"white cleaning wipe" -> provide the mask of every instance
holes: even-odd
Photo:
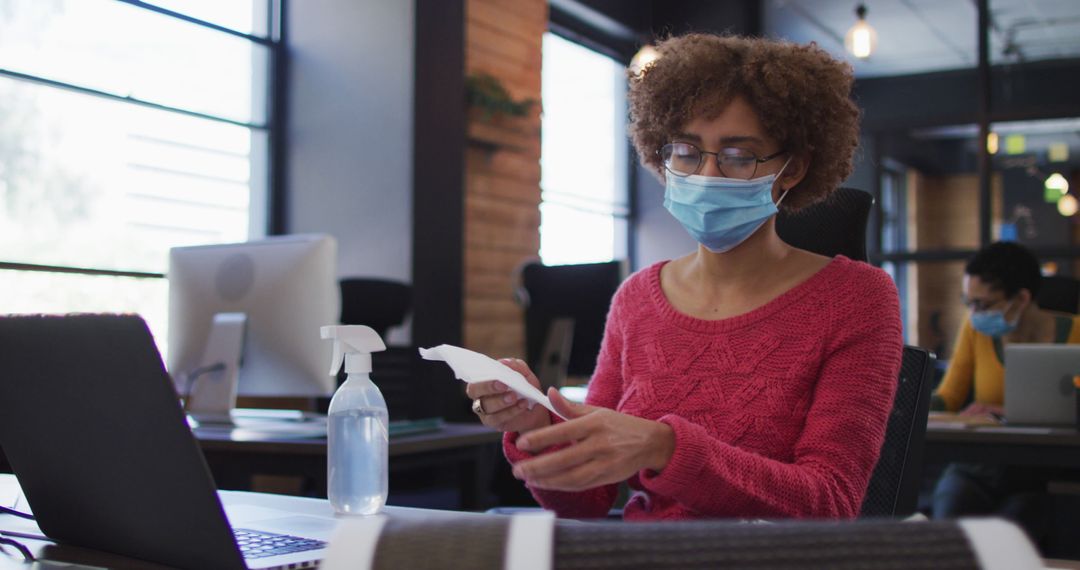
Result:
[[[469,383],[476,383],[497,380],[502,382],[525,399],[540,404],[561,418],[567,419],[556,411],[547,396],[527,381],[520,373],[485,355],[456,346],[444,344],[431,348],[420,348],[419,352],[423,359],[435,361],[445,361],[453,370],[457,378]]]

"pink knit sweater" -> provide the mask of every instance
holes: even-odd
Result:
[[[623,512],[631,520],[719,517],[758,518],[848,518],[857,515],[881,445],[898,378],[902,348],[898,298],[894,284],[884,271],[840,256],[804,282],[757,309],[735,317],[714,321],[700,320],[678,312],[667,300],[660,287],[661,262],[634,274],[620,287],[612,302],[596,368],[586,402],[668,424],[675,433],[675,452],[662,472],[643,470],[627,481],[633,493]],[[531,490],[539,502],[563,518],[603,517],[617,496],[616,484],[576,493]],[[504,438],[504,450],[511,464],[531,456],[515,447],[516,433]]]

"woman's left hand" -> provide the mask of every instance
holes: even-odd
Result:
[[[547,394],[553,405],[568,421],[532,431],[519,437],[516,442],[518,448],[524,451],[537,452],[555,445],[568,443],[572,444],[560,450],[516,463],[513,468],[514,476],[535,488],[565,491],[578,491],[625,480],[641,469],[663,470],[674,452],[674,432],[667,424],[631,416],[609,409],[570,402],[552,387]]]

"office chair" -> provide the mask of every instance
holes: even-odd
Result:
[[[1076,314],[1080,303],[1080,280],[1071,277],[1056,275],[1042,277],[1042,283],[1036,301],[1039,307],[1044,309]]]
[[[792,246],[830,257],[842,254],[856,261],[867,261],[866,238],[867,223],[874,199],[869,193],[857,189],[840,187],[824,200],[797,212],[780,211],[776,219],[776,230],[781,239]]]
[[[412,300],[412,287],[406,283],[381,279],[365,278],[345,278],[340,280],[341,302],[341,324],[362,324],[370,327],[385,339],[387,331],[390,327],[402,324],[411,308]]]
[[[904,346],[899,381],[879,459],[872,474],[860,512],[861,517],[904,517],[915,513],[922,472],[922,455],[929,408],[930,393],[935,357],[928,351],[921,348]]]
[[[611,262],[550,266],[531,261],[520,268],[519,302],[525,307],[525,329],[527,361],[540,379],[543,387],[562,385],[567,375],[589,377],[594,369],[602,338],[607,314],[612,297],[626,275],[624,262]]]
[[[412,286],[406,283],[375,278],[345,278],[340,280],[341,298],[341,325],[365,325],[371,327],[385,340],[389,328],[403,324],[412,306]],[[429,410],[421,410],[413,397],[418,387],[416,369],[418,357],[414,347],[388,346],[387,350],[372,354],[372,379],[380,389],[387,403],[392,419],[414,419],[431,415]],[[344,381],[345,375],[343,369],[338,375],[339,383]],[[317,407],[321,409],[328,401],[318,401]]]

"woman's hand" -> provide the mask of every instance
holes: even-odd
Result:
[[[668,425],[617,412],[613,410],[573,403],[567,400],[553,388],[547,393],[555,408],[570,421],[536,430],[518,438],[517,447],[525,451],[537,452],[554,445],[570,443],[566,448],[516,463],[513,468],[514,475],[536,488],[566,491],[578,491],[625,480],[642,469],[663,470],[674,452],[674,432]]]
[[[1003,406],[998,406],[976,403],[972,403],[961,411],[960,411],[958,415],[963,416],[988,416],[997,419],[1001,418],[1003,415]]]
[[[470,399],[479,400],[482,413],[477,414],[484,425],[501,431],[525,433],[532,430],[550,425],[551,421],[548,410],[525,399],[499,381],[468,383],[465,391]],[[539,389],[540,385],[538,379],[523,361],[515,359],[500,359],[501,363],[522,374],[528,382]]]

